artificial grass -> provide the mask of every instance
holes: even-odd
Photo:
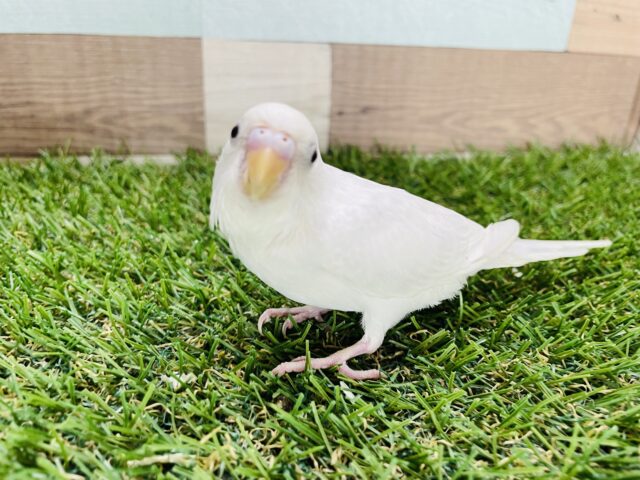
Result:
[[[638,478],[640,433],[640,273],[637,255],[640,232],[640,157],[605,145],[550,150],[536,147],[499,154],[476,152],[470,161],[443,156],[430,160],[384,151],[365,153],[347,147],[330,152],[325,160],[369,178],[398,186],[451,207],[483,224],[510,217],[521,220],[523,236],[534,238],[613,239],[614,247],[579,258],[485,272],[472,279],[460,298],[412,315],[391,331],[379,352],[355,362],[356,367],[379,366],[387,375],[379,381],[351,382],[332,370],[275,378],[269,372],[277,363],[309,351],[323,356],[360,338],[357,314],[334,312],[325,324],[304,323],[283,338],[278,323],[268,325],[265,337],[258,335],[255,322],[262,309],[291,303],[261,283],[230,255],[226,244],[206,227],[213,160],[190,151],[176,167],[136,166],[95,156],[95,163],[84,168],[71,156],[46,154],[30,165],[0,165],[0,477],[15,478],[157,478],[399,478]]]

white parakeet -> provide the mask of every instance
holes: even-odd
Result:
[[[271,318],[290,315],[297,322],[310,318],[321,319],[323,314],[332,309],[362,313],[363,337],[356,343],[327,357],[311,359],[310,366],[315,369],[338,366],[341,373],[356,379],[378,378],[378,369],[362,371],[349,368],[346,362],[351,358],[376,351],[383,341],[386,332],[412,311],[432,306],[457,294],[470,276],[484,269],[520,266],[531,262],[583,255],[590,249],[609,246],[611,241],[544,241],[520,239],[518,221],[506,220],[485,227],[449,209],[399,189],[372,182],[324,163],[320,155],[317,136],[308,119],[300,112],[284,104],[264,103],[249,109],[234,128],[217,162],[213,182],[210,225],[218,227],[236,256],[259,278],[285,296],[308,306],[265,310],[258,322],[258,329]],[[302,357],[279,365],[272,371],[278,375],[305,370],[306,359]],[[288,319],[282,329],[292,326]]]

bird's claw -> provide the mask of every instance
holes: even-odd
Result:
[[[287,331],[293,326],[293,324],[290,319],[288,319],[283,322],[282,328],[282,332],[283,336],[285,336]]]
[[[272,311],[278,309],[266,309],[260,316],[257,323],[257,327],[260,334],[263,334],[262,329],[263,325],[271,320],[272,315]]]
[[[304,307],[284,308],[271,308],[264,311],[259,318],[257,324],[258,330],[262,335],[262,328],[264,324],[269,322],[272,318],[276,318],[291,315],[294,321],[298,323],[311,318],[322,321],[322,315],[328,311],[328,310],[310,306],[302,306]],[[283,323],[282,330],[283,336],[294,325],[290,318]]]

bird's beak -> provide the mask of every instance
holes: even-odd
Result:
[[[288,166],[288,162],[275,149],[268,147],[250,150],[246,155],[246,168],[243,180],[244,191],[250,198],[257,199],[263,199],[272,192],[279,182],[281,176]]]

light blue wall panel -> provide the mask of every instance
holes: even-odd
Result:
[[[0,0],[0,33],[52,33],[83,34],[198,37],[202,32],[202,0]]]
[[[560,51],[566,50],[576,0],[306,0],[302,1],[284,0],[203,0],[204,27],[203,32],[207,36],[229,39],[354,43],[497,49]]]
[[[496,49],[562,51],[566,49],[576,0],[0,0],[0,33],[61,33],[168,36],[204,36],[222,39],[268,41],[353,43]]]

